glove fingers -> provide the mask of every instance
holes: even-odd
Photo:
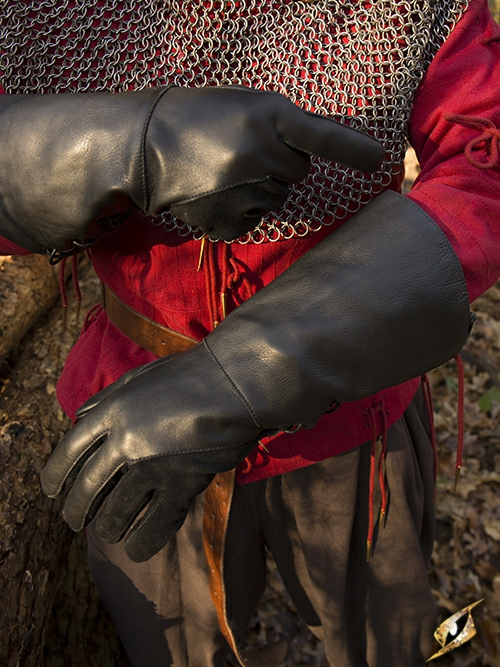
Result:
[[[303,111],[293,104],[279,124],[283,139],[291,146],[307,153],[333,161],[364,172],[373,172],[380,168],[384,155],[384,149],[378,141],[368,135],[326,117]]]
[[[116,543],[121,539],[139,514],[151,499],[152,493],[151,485],[143,481],[144,474],[140,467],[132,466],[119,480],[119,482],[103,503],[95,524],[97,534],[108,543]]]
[[[88,419],[80,421],[64,436],[55,449],[41,473],[41,483],[44,493],[52,498],[67,490],[85,463],[100,447],[107,437],[107,429],[99,419]]]
[[[99,449],[88,459],[76,478],[69,492],[63,511],[63,516],[72,529],[76,531],[81,530],[93,517],[110,491],[114,488],[126,470],[124,462],[120,456],[118,447],[113,446],[113,442],[106,440],[106,446]]]
[[[190,503],[185,507],[172,507],[172,494],[164,490],[159,490],[154,493],[146,514],[134,526],[125,541],[125,550],[129,558],[135,562],[144,562],[160,551],[182,526],[189,510]]]
[[[241,185],[180,204],[170,206],[172,213],[188,224],[194,227],[200,227],[210,238],[230,241],[240,237],[256,227],[263,216],[270,211],[280,209],[288,197],[288,187],[286,183],[268,179],[264,182]]]
[[[180,528],[184,522],[194,498],[205,490],[215,475],[213,473],[172,478],[168,488],[155,491],[145,515],[136,522],[125,541],[125,550],[129,558],[137,563],[147,560],[164,547]]]
[[[275,138],[273,144],[266,153],[261,155],[262,165],[257,158],[254,162],[254,171],[256,176],[261,176],[265,175],[269,178],[276,179],[285,183],[298,183],[306,178],[310,170],[311,162],[309,153],[302,152],[289,145],[284,141],[280,141]],[[248,159],[245,159],[245,167],[248,173],[251,168]]]

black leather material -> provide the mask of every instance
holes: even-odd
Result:
[[[144,158],[140,138],[161,89],[151,91],[116,94],[1,95],[0,103],[0,234],[28,250],[41,253],[45,248],[66,249],[69,240],[100,236],[104,231],[96,221],[105,207],[110,206],[120,197],[130,198],[140,206],[144,199]]]
[[[155,554],[181,526],[193,499],[207,487],[216,473],[234,468],[251,450],[262,429],[254,421],[238,393],[202,344],[185,353],[164,358],[129,373],[86,403],[78,414],[81,419],[61,442],[52,455],[41,476],[43,490],[52,497],[69,490],[64,509],[64,518],[74,530],[80,530],[93,516],[103,500],[107,497],[96,524],[97,533],[109,542],[119,541],[145,505],[149,504],[148,511],[135,525],[127,536],[126,551],[132,560],[143,561]]]
[[[205,340],[205,344],[251,406],[256,420],[265,428],[297,423],[305,425],[314,424],[333,399],[342,402],[358,400],[422,374],[450,359],[460,351],[468,336],[471,321],[466,284],[459,261],[442,230],[421,208],[409,199],[390,191],[382,194],[344,225],[306,254],[271,284],[242,305]]]
[[[367,171],[377,170],[384,154],[381,145],[374,139],[324,117],[302,111],[280,94],[232,86],[197,88],[160,88],[117,94],[0,95],[0,234],[35,253],[47,248],[66,249],[70,240],[94,238],[110,231],[104,212],[131,202],[144,211],[155,214],[168,207],[185,222],[202,229],[213,238],[235,238],[257,226],[262,214],[281,207],[287,197],[288,184],[302,180],[308,173],[311,153]]]
[[[206,488],[215,473],[238,465],[265,430],[281,429],[295,423],[313,425],[333,401],[353,401],[419,375],[457,354],[468,336],[470,317],[465,280],[458,260],[441,229],[414,202],[388,191],[305,255],[268,286],[235,310],[200,345],[175,357],[163,359],[131,372],[84,404],[78,415],[81,419],[57,447],[42,474],[43,489],[50,497],[69,490],[64,512],[66,520],[75,530],[81,529],[108,495],[97,522],[98,533],[109,542],[119,540],[133,522],[141,508],[150,502],[147,515],[131,528],[125,547],[132,560],[143,560],[154,554],[179,528],[194,496]]]
[[[211,238],[230,240],[237,238],[255,227],[264,213],[278,209],[285,203],[288,193],[287,184],[305,179],[310,167],[309,156],[313,154],[364,171],[374,171],[380,166],[384,152],[382,146],[373,138],[321,116],[305,112],[281,95],[237,86],[198,88],[171,88],[158,103],[147,136],[148,167],[154,175],[148,207],[149,212],[156,212],[168,205],[173,213],[188,224],[201,227]]]

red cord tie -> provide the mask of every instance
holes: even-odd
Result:
[[[385,521],[386,517],[388,496],[385,475],[385,465],[387,449],[387,437],[388,433],[387,416],[383,400],[378,405],[370,408],[370,419],[372,427],[372,436],[370,460],[369,489],[368,526],[368,531],[366,543],[366,561],[370,560],[372,552],[374,529],[374,497],[375,483],[376,461],[376,451],[377,443],[380,442],[381,448],[378,463],[378,476],[381,495],[381,504],[379,516],[379,530],[385,527]],[[382,431],[381,435],[377,437],[376,419],[375,418],[376,413],[380,413],[382,421]]]
[[[64,257],[60,262],[59,273],[59,286],[63,311],[63,331],[65,331],[67,325],[68,301],[66,285],[66,266],[68,257]],[[72,255],[72,279],[75,296],[77,303],[77,308],[75,324],[78,324],[80,313],[82,297],[78,276],[78,255]]]
[[[245,295],[244,299],[250,298],[253,294],[252,285],[234,256],[230,255],[229,258],[229,263],[232,269],[232,273],[229,274],[227,281],[227,290],[234,290],[237,284],[241,283],[245,291]]]
[[[454,485],[454,492],[456,492],[460,472],[463,467],[463,454],[465,430],[464,410],[465,398],[465,374],[463,362],[459,353],[455,358],[458,374],[458,394],[457,417],[458,426],[457,445]],[[434,478],[436,481],[438,464],[437,455],[437,451],[433,412],[433,407],[431,389],[427,375],[423,375],[421,379],[422,385],[431,431],[431,438],[434,455]]]
[[[231,292],[232,303],[239,306],[243,299],[238,298],[236,290],[237,285],[241,284],[245,292],[243,300],[250,298],[253,294],[253,288],[243,269],[232,255],[230,244],[224,243],[206,242],[205,236],[201,242],[200,252],[197,271],[204,270],[208,309],[212,327],[216,328],[221,321],[225,319],[228,312],[228,293]]]
[[[73,255],[72,260],[72,277],[73,287],[77,304],[76,319],[75,323],[78,324],[80,315],[82,298],[79,281],[78,272],[78,255]]]
[[[499,151],[500,131],[490,119],[457,114],[446,114],[445,120],[458,123],[464,126],[479,130],[483,130],[482,134],[468,143],[465,148],[465,154],[470,163],[481,169],[486,169],[500,166],[499,157]],[[479,150],[486,159],[480,159],[478,155]]]
[[[59,288],[60,292],[63,311],[63,331],[65,331],[67,322],[67,318],[68,302],[66,286],[65,281],[65,270],[66,266],[67,258],[63,258],[60,263],[59,268]]]
[[[434,482],[437,478],[438,464],[437,446],[434,419],[434,411],[431,388],[428,376],[424,374],[421,378],[422,389],[430,428],[431,442],[433,451],[434,465]]]
[[[463,362],[460,355],[456,355],[455,359],[458,371],[458,406],[457,410],[458,426],[458,431],[457,448],[455,469],[454,492],[456,491],[460,472],[463,466],[463,457],[464,435],[465,430],[464,425],[464,412],[465,390],[465,375]]]
[[[486,38],[482,41],[483,45],[487,46],[491,44],[496,42],[500,42],[500,34],[496,34],[488,38]]]

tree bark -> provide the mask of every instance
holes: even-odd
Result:
[[[55,386],[68,352],[76,338],[79,328],[74,321],[74,310],[65,332],[62,326],[61,308],[55,307],[38,322],[37,328],[26,336],[0,378],[0,576],[0,666],[12,667],[125,667],[127,663],[109,618],[91,581],[86,562],[84,537],[72,533],[60,516],[61,503],[47,499],[40,490],[39,474],[52,449],[70,425],[55,397]],[[51,293],[53,283],[37,257],[25,257],[20,263],[3,260],[5,275],[10,277],[15,265],[20,268],[10,285],[16,284],[18,299],[4,293],[5,304],[18,304],[12,314],[14,322],[8,332],[20,331],[42,311],[46,295]],[[84,309],[99,301],[97,281],[88,267],[81,281],[84,294]],[[25,319],[26,302],[30,304],[30,319]],[[14,347],[16,335],[8,333]],[[36,286],[36,276],[44,276]],[[36,301],[39,307],[31,308]]]
[[[50,266],[46,257],[38,255],[12,257],[8,256],[0,256],[0,361],[4,361],[7,357],[18,345],[28,331],[47,310],[54,305],[59,293],[58,284],[54,267]]]

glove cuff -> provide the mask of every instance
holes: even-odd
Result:
[[[166,89],[158,88],[117,94],[105,93],[40,95],[7,95],[0,98],[0,235],[32,252],[43,252],[55,248],[63,252],[72,248],[72,240],[83,246],[124,222],[125,216],[108,215],[128,209],[130,200],[143,209],[147,206],[146,174],[144,140],[151,115],[158,100]]]
[[[471,320],[466,283],[457,257],[441,229],[424,211],[409,199],[389,191],[377,198],[344,225],[306,254],[274,281],[229,315],[223,323],[205,339],[205,344],[252,408],[259,423],[267,429],[295,423],[313,425],[333,401],[356,401],[420,375],[443,363],[458,353],[468,336]]]

